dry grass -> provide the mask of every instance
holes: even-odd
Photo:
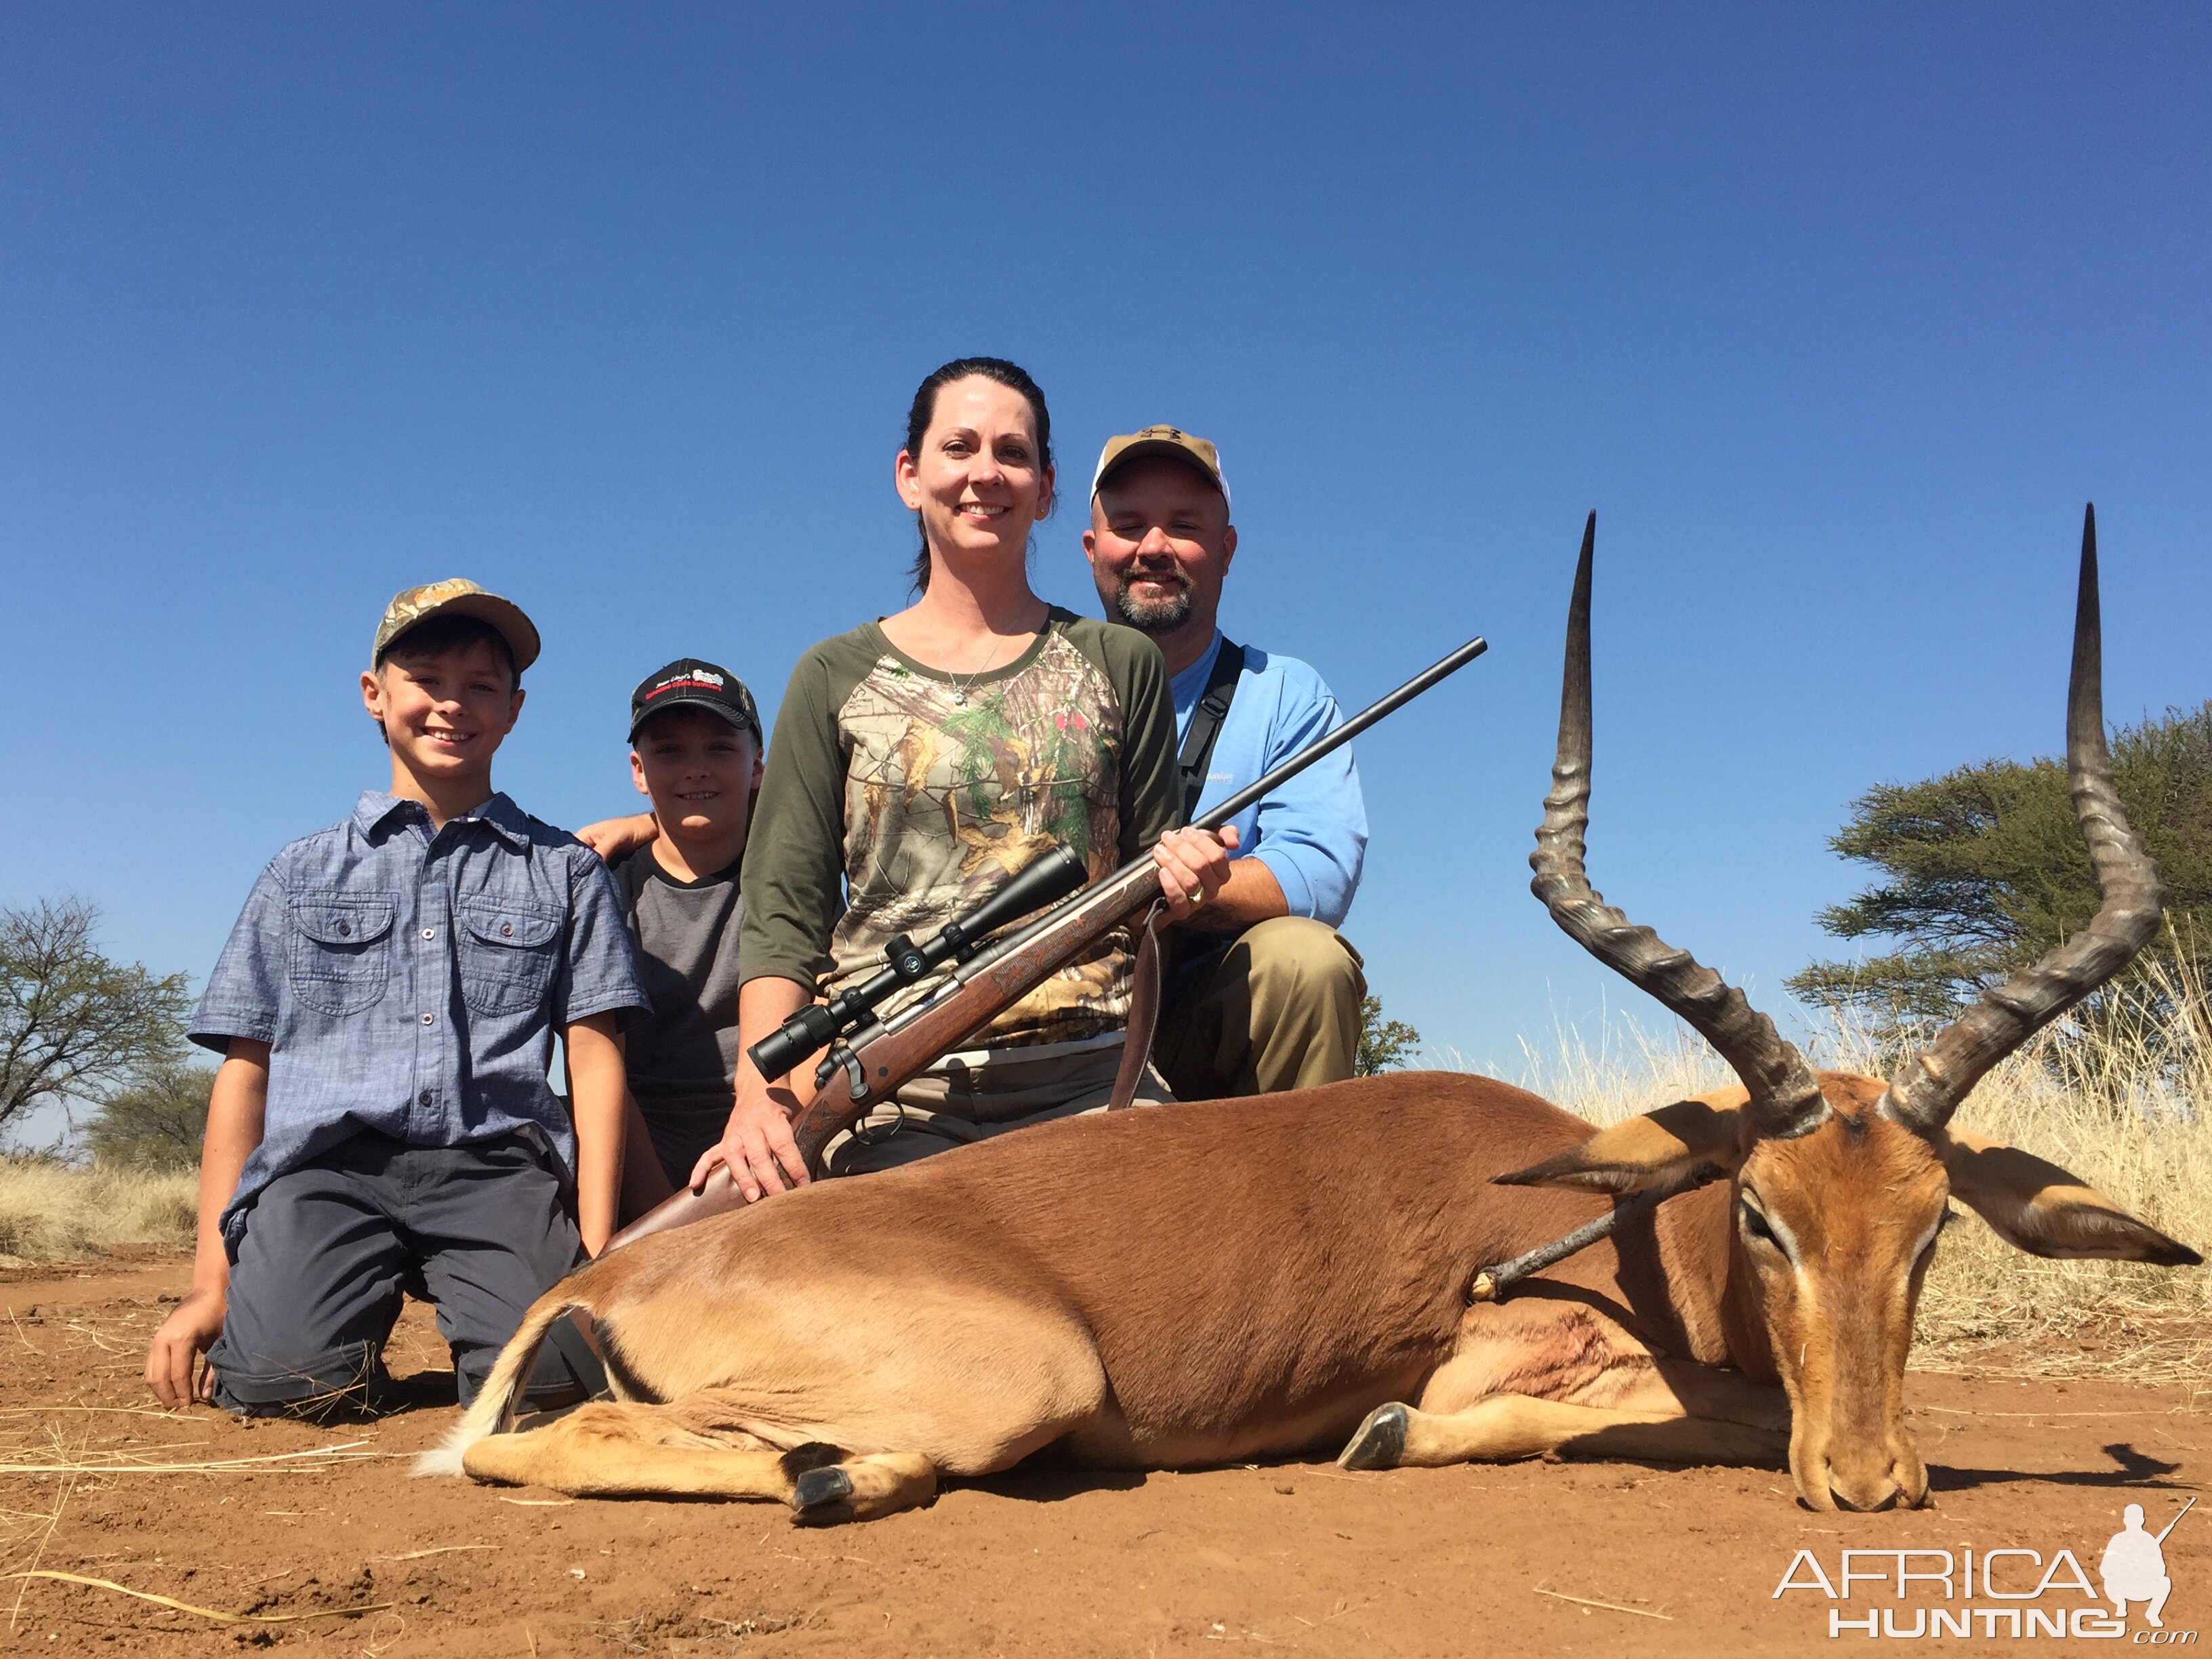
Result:
[[[118,1246],[192,1246],[196,1225],[198,1177],[192,1171],[155,1172],[100,1166],[80,1170],[44,1160],[0,1158],[0,1267],[22,1266],[29,1262],[87,1259]]]
[[[2172,987],[2172,1016],[2154,1025],[2090,1039],[2065,1030],[2047,1031],[1990,1074],[1961,1107],[1957,1121],[2062,1164],[2150,1224],[2200,1249],[2212,1249],[2212,1004],[2203,980],[2191,975]],[[2119,1262],[2042,1261],[2014,1250],[1970,1212],[1946,1231],[1918,1312],[1916,1365],[1990,1373],[2102,1376],[2140,1381],[2212,1382],[2212,1269],[2166,1269]],[[1700,1039],[1678,1024],[1659,1036],[1617,1015],[1605,1022],[1595,1048],[1571,1027],[1558,1032],[1547,1050],[1528,1048],[1518,1083],[1601,1124],[1735,1080]],[[1849,1026],[1834,1021],[1814,1030],[1810,1057],[1822,1067],[1887,1075],[1896,1057]]]

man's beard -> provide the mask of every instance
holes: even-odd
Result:
[[[1113,598],[1113,607],[1121,622],[1148,634],[1172,633],[1188,620],[1193,605],[1189,582],[1179,581],[1172,593],[1146,602],[1135,597],[1133,580],[1125,579],[1119,583]]]

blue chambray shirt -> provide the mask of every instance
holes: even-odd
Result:
[[[191,1040],[222,1053],[234,1036],[271,1044],[265,1132],[222,1218],[223,1235],[234,1256],[252,1201],[271,1180],[367,1127],[416,1146],[450,1146],[535,1131],[573,1177],[576,1152],[570,1115],[546,1080],[558,1029],[598,1012],[647,1008],[617,887],[600,859],[570,836],[526,816],[502,793],[432,833],[422,804],[368,791],[345,821],[289,844],[263,871],[218,961],[189,1029]]]

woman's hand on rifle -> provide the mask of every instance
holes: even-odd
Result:
[[[694,1194],[702,1191],[715,1165],[725,1165],[747,1202],[808,1182],[810,1178],[790,1126],[802,1103],[787,1079],[763,1079],[744,1051],[771,1033],[811,1000],[808,990],[794,981],[764,976],[744,983],[740,991],[738,1013],[740,1054],[737,1067],[735,1101],[721,1140],[700,1158],[688,1183]]]
[[[1154,859],[1171,921],[1184,922],[1218,895],[1229,878],[1230,852],[1238,846],[1238,834],[1233,824],[1215,831],[1186,828],[1168,832],[1155,844]]]

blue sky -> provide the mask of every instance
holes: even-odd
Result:
[[[1473,1062],[1516,1063],[1516,1038],[1635,998],[1552,928],[1525,886],[1549,755],[1563,613],[1583,514],[1600,511],[1594,875],[1608,896],[1782,1008],[1781,978],[1828,946],[1811,918],[1859,883],[1823,842],[1867,785],[2059,744],[2072,563],[2082,501],[2097,501],[2105,554],[2109,710],[2120,720],[2211,696],[2212,15],[2200,6],[1476,7],[1381,4],[1016,9],[11,6],[0,12],[0,903],[75,891],[100,904],[113,951],[204,975],[260,863],[384,776],[352,684],[383,601],[402,585],[464,573],[523,602],[548,640],[499,781],[538,816],[571,825],[625,806],[624,696],[641,672],[688,653],[731,664],[772,704],[806,644],[901,605],[912,534],[889,475],[914,383],[953,355],[1012,356],[1043,383],[1074,495],[1106,434],[1168,420],[1222,445],[1243,538],[1224,617],[1232,635],[1311,660],[1355,707],[1479,630],[1492,655],[1358,744],[1375,836],[1351,933],[1389,1010]],[[1090,611],[1074,500],[1036,538],[1039,590]]]

